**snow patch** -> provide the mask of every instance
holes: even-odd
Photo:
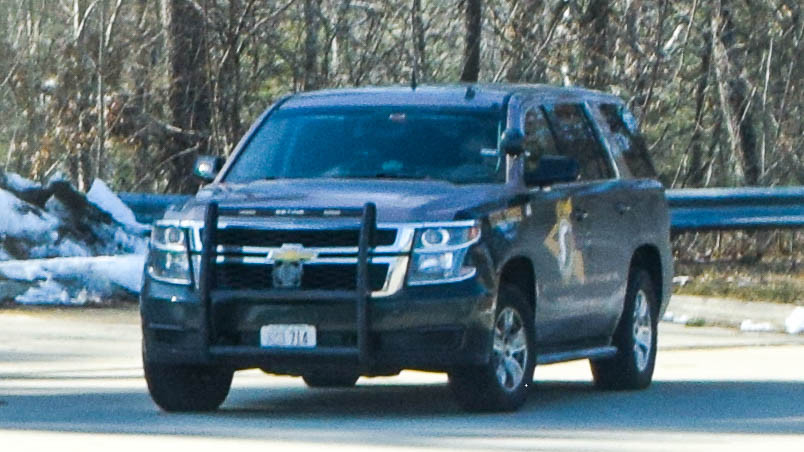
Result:
[[[679,324],[687,324],[690,320],[689,316],[684,314],[676,315],[670,311],[666,311],[662,319],[664,321]]]
[[[70,228],[70,233],[80,238],[82,234],[89,233],[98,239],[91,244],[91,249],[86,247],[91,243],[88,239],[85,245],[81,244],[77,247],[68,244],[64,246],[56,241],[57,236],[49,243],[42,244],[42,252],[31,257],[79,256],[94,255],[143,254],[147,252],[148,241],[142,234],[142,230],[133,231],[118,222],[106,223],[91,220],[84,217],[79,217],[83,224],[76,224],[76,213],[56,197],[51,197],[45,204],[47,211],[60,221],[63,228]]]
[[[38,280],[43,280],[48,278],[49,274],[43,269],[42,262],[45,260],[9,260],[11,261],[0,262],[0,275],[6,279],[11,280],[32,282]],[[47,261],[52,261],[56,259],[50,259]]]
[[[50,278],[40,282],[37,286],[29,288],[24,294],[15,297],[16,302],[22,304],[48,304],[67,305],[84,304],[77,300],[73,300],[66,289],[62,285]]]
[[[142,282],[142,273],[148,246],[147,232],[150,228],[137,222],[133,213],[109,188],[103,181],[96,180],[88,194],[79,193],[62,175],[53,176],[46,187],[15,174],[0,172],[2,187],[0,191],[0,301],[13,301],[23,304],[77,304],[96,303],[103,299],[125,299],[139,292]]]
[[[119,223],[127,227],[133,232],[140,233],[144,233],[148,231],[149,227],[138,222],[132,210],[121,201],[109,188],[102,180],[96,178],[86,196],[88,201],[92,203],[110,215]]]
[[[141,286],[145,255],[122,255],[121,256],[75,257],[23,260],[0,262],[0,277],[11,280],[30,282],[37,284],[13,299],[17,302],[24,304],[82,304],[97,301],[105,297],[112,296],[121,289],[131,293],[139,293]]]
[[[122,230],[118,229],[114,231],[113,239],[120,249],[127,250],[134,254],[139,254],[143,255],[147,253],[148,249],[149,240],[135,235],[129,234]]]
[[[787,333],[792,334],[799,334],[804,333],[804,307],[796,307],[789,316],[785,319],[785,329]]]
[[[10,172],[5,173],[6,179],[6,184],[8,188],[17,192],[21,192],[29,190],[40,189],[42,188],[41,184],[25,178],[16,173]]]
[[[22,201],[8,191],[0,189],[0,235],[33,239],[35,240],[45,236],[50,236],[55,230],[59,222],[58,219],[36,207]]]
[[[672,280],[673,284],[682,287],[688,283],[693,279],[689,276],[680,275],[678,276],[674,276]]]
[[[145,259],[144,255],[111,256],[106,262],[102,262],[94,269],[96,274],[101,275],[118,286],[122,287],[133,293],[139,293],[142,285],[142,281]]]
[[[756,322],[750,319],[746,319],[741,322],[740,326],[740,330],[744,332],[770,332],[774,330],[773,325],[769,322]]]

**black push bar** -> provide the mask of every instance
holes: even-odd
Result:
[[[377,223],[377,215],[375,203],[366,203],[359,212],[359,231],[356,282],[356,291],[344,290],[331,291],[319,290],[217,290],[215,283],[215,270],[217,255],[217,241],[218,219],[221,213],[236,213],[244,209],[220,207],[216,202],[210,202],[206,207],[202,237],[202,246],[198,288],[202,314],[202,333],[211,357],[239,357],[249,356],[257,358],[264,357],[354,357],[362,368],[370,368],[372,359],[369,331],[369,315],[371,292],[369,280],[369,263],[371,251],[375,242]],[[244,300],[269,302],[307,300],[354,302],[356,311],[356,347],[319,347],[312,349],[263,348],[254,346],[243,346],[217,345],[214,316],[216,307],[237,300]],[[342,212],[342,217],[358,217],[356,209],[328,209]],[[259,209],[263,212],[270,212],[270,216],[284,216],[274,214],[284,209]]]

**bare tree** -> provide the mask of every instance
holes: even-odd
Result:
[[[189,0],[163,0],[162,11],[167,40],[169,67],[169,103],[171,118],[171,124],[183,133],[172,134],[166,145],[164,158],[170,160],[170,170],[167,177],[168,190],[185,191],[192,189],[194,183],[189,176],[192,162],[198,153],[207,151],[211,117],[210,90],[205,68],[208,63],[208,53],[205,29],[205,17],[194,2]]]
[[[587,87],[605,89],[609,82],[609,57],[611,53],[609,49],[609,17],[611,13],[610,0],[591,0],[580,22],[584,36],[584,49],[585,53],[582,82]]]
[[[482,0],[466,0],[465,13],[465,44],[463,69],[460,78],[461,82],[477,82],[479,77],[480,67],[481,39],[482,9]]]
[[[434,83],[479,80],[583,85],[621,94],[639,117],[651,153],[666,181],[683,186],[804,183],[804,78],[802,5],[794,0],[706,1],[630,0],[626,2],[607,0],[279,0],[271,2],[256,0],[28,0],[0,3],[0,26],[8,32],[0,35],[0,161],[6,169],[42,180],[60,171],[84,189],[100,174],[118,189],[191,191],[195,185],[186,177],[195,153],[206,152],[228,155],[251,122],[282,93],[328,87],[409,83],[414,67],[420,79]]]
[[[319,30],[320,0],[304,0],[304,25],[305,35],[304,58],[302,85],[302,90],[306,91],[313,90],[318,88],[318,40]]]
[[[760,168],[757,135],[755,127],[752,107],[753,95],[742,73],[742,57],[738,44],[732,13],[732,5],[730,0],[716,0],[712,13],[712,22],[711,26],[716,75],[721,103],[721,110],[724,117],[733,154],[738,161],[745,183],[755,186],[759,180]]]

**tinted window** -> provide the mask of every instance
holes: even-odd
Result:
[[[596,137],[580,104],[561,104],[546,108],[558,142],[560,154],[574,158],[578,161],[581,171],[581,179],[586,180],[606,179],[614,176],[610,163],[604,149]]]
[[[553,136],[543,112],[538,108],[533,108],[526,113],[525,120],[525,159],[526,171],[533,171],[537,169],[539,160],[543,155],[557,155],[558,153]]]
[[[611,104],[602,104],[600,109],[607,122],[613,138],[614,144],[622,153],[631,172],[636,178],[656,178],[656,172],[649,157],[644,141],[638,131],[635,118],[622,106]]]
[[[425,178],[446,180],[457,183],[504,182],[504,160],[497,149],[501,121],[497,115],[481,112],[428,110],[407,108],[368,109],[352,108],[330,108],[280,111],[271,115],[257,131],[224,177],[225,182],[242,183],[264,179],[289,178]]]

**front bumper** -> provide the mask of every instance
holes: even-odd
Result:
[[[299,374],[322,368],[354,368],[362,375],[393,373],[405,368],[429,370],[445,370],[461,365],[485,363],[490,357],[495,294],[487,260],[481,252],[477,257],[478,273],[463,281],[436,285],[403,287],[405,267],[397,269],[402,278],[393,278],[399,288],[373,299],[369,279],[369,263],[378,257],[369,254],[371,238],[377,236],[376,207],[368,202],[361,211],[346,213],[360,218],[357,252],[351,259],[356,262],[355,290],[280,289],[233,289],[225,284],[219,290],[215,284],[218,247],[219,213],[228,218],[241,214],[241,209],[220,207],[210,202],[206,212],[199,245],[195,249],[200,250],[197,287],[158,282],[147,274],[141,296],[145,359],[152,362],[223,365],[238,369],[259,367],[274,373]],[[261,327],[274,324],[308,324],[316,327],[317,345],[313,349],[261,347],[259,337]],[[261,214],[276,215],[278,209],[269,209]],[[475,255],[481,247],[475,246],[471,252]],[[381,246],[373,250],[382,254]]]
[[[459,283],[405,288],[393,296],[367,300],[367,359],[361,359],[355,351],[357,338],[355,301],[346,298],[342,300],[308,299],[290,296],[286,299],[264,300],[257,294],[212,294],[207,316],[197,292],[188,287],[161,283],[147,277],[141,296],[145,360],[160,362],[230,366],[237,369],[260,368],[274,373],[300,375],[313,370],[355,368],[363,375],[395,373],[402,369],[445,371],[456,366],[485,363],[490,358],[495,292],[477,277]],[[259,330],[265,324],[313,324],[317,328],[318,346],[312,349],[284,349],[259,347]]]

